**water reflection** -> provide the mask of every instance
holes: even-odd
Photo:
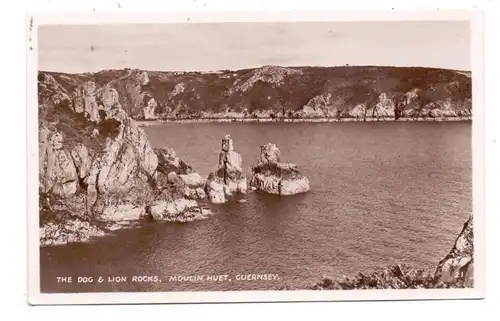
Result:
[[[170,291],[185,290],[276,289],[285,282],[295,287],[317,281],[323,274],[338,275],[342,274],[353,275],[400,261],[423,268],[432,268],[446,254],[472,209],[470,123],[347,123],[343,124],[165,124],[145,128],[153,147],[173,147],[178,155],[204,176],[216,168],[221,138],[228,133],[233,137],[236,151],[242,154],[244,167],[247,171],[257,161],[261,145],[270,141],[280,146],[283,160],[297,163],[302,172],[309,177],[312,189],[309,193],[287,197],[282,197],[255,192],[245,195],[246,203],[233,202],[211,206],[215,215],[207,220],[181,224],[158,222],[143,222],[141,228],[117,231],[115,236],[102,238],[93,244],[79,244],[41,249],[41,269],[42,291]],[[185,283],[84,284],[62,285],[55,282],[55,277],[62,275],[155,275],[159,276],[230,273],[278,273],[282,279],[277,282],[237,282]]]

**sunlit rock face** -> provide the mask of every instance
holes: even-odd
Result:
[[[230,135],[225,135],[221,142],[221,151],[219,155],[218,167],[216,171],[210,174],[207,180],[206,187],[206,191],[210,201],[213,203],[222,203],[226,202],[226,197],[230,197],[235,193],[245,194],[247,191],[247,180],[242,168],[242,156],[234,150],[233,141]]]
[[[278,147],[274,143],[269,143],[261,146],[261,152],[257,166],[253,167],[252,170],[253,174],[250,183],[251,186],[257,190],[271,194],[273,194],[285,196],[308,192],[310,189],[310,184],[308,178],[299,172],[297,164],[281,162],[281,153]]]
[[[61,85],[49,74],[39,78],[39,149],[40,215],[44,240],[43,244],[86,241],[88,237],[74,237],[80,230],[90,236],[103,234],[99,231],[100,223],[136,221],[145,217],[184,222],[207,217],[210,210],[199,207],[196,201],[206,197],[204,190],[205,180],[189,166],[179,159],[171,149],[152,149],[144,130],[122,110],[120,93],[112,85],[99,86],[94,81],[86,80],[79,83]],[[142,74],[140,83],[147,85],[149,81],[146,74]],[[58,217],[63,219],[50,219]]]
[[[473,270],[474,252],[473,241],[474,237],[473,226],[473,219],[471,215],[465,223],[462,230],[449,253],[439,262],[435,272],[435,278],[438,280],[449,283],[458,281],[467,282],[472,282],[473,278]]]

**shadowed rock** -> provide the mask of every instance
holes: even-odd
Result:
[[[222,179],[218,177],[216,177],[214,173],[210,173],[207,179],[207,181],[205,189],[210,202],[214,204],[221,204],[226,202],[225,191],[225,186]]]
[[[224,203],[226,200],[226,196],[230,196],[234,193],[246,193],[247,189],[247,181],[242,169],[242,158],[240,154],[234,151],[233,142],[229,134],[222,139],[221,146],[221,151],[219,155],[219,159],[217,171],[209,175],[205,188],[208,196],[212,203]]]
[[[187,174],[191,172],[192,168],[185,163],[185,162],[181,160],[176,156],[176,152],[170,148],[155,148],[154,150],[157,155],[158,159],[158,172],[160,172],[168,175],[169,173],[173,172],[179,175],[183,174]]]
[[[181,198],[175,200],[171,202],[163,201],[158,201],[151,206],[150,211],[153,219],[158,220],[186,222],[203,219],[211,215],[211,210],[199,207],[196,201]]]
[[[473,256],[474,252],[473,241],[474,236],[473,229],[473,219],[471,215],[464,225],[452,248],[445,258],[438,263],[436,270],[434,274],[436,279],[447,283],[457,281],[462,281],[471,282],[473,278]]]
[[[158,157],[158,174],[157,181],[166,176],[168,183],[178,183],[178,181],[185,185],[187,190],[184,194],[188,197],[188,195],[196,195],[190,198],[205,198],[204,193],[198,193],[196,189],[202,188],[205,184],[205,180],[197,173],[193,171],[192,167],[188,165],[182,160],[177,157],[175,151],[170,148],[158,148],[154,150]]]
[[[75,242],[85,242],[94,237],[105,236],[105,231],[94,224],[91,223],[78,218],[62,218],[58,221],[52,221],[42,225],[40,228],[40,245],[43,246],[57,245]]]
[[[288,195],[293,195],[306,192],[310,190],[310,184],[308,178],[301,174],[297,168],[297,164],[281,162],[281,153],[278,147],[275,144],[270,143],[262,145],[258,165],[252,168],[253,174],[250,184],[253,188],[267,193],[285,196]]]

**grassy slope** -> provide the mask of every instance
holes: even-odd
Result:
[[[39,83],[38,89],[39,91],[39,121],[40,125],[47,126],[49,129],[59,131],[63,136],[64,148],[69,151],[78,144],[84,144],[92,155],[98,155],[103,152],[106,142],[106,137],[114,137],[118,132],[119,122],[113,119],[103,120],[97,122],[93,122],[87,119],[83,113],[78,114],[72,109],[71,94],[78,85],[93,78],[84,75],[80,75],[69,77],[63,74],[51,74],[57,83],[53,83],[52,81],[40,74],[38,79]],[[97,129],[99,133],[93,136],[94,129]]]
[[[353,277],[345,277],[334,279],[326,277],[310,288],[314,290],[342,290],[365,289],[420,289],[443,288],[466,288],[474,286],[471,278],[458,279],[448,282],[441,281],[434,277],[433,273],[420,269],[415,269],[403,264],[390,266],[385,269],[368,273],[360,273]]]
[[[139,119],[143,117],[143,109],[150,98],[154,98],[158,105],[154,112],[162,118],[199,118],[203,113],[244,112],[250,118],[254,112],[266,111],[275,115],[281,112],[284,116],[291,116],[293,112],[299,110],[317,96],[330,94],[331,98],[330,104],[341,106],[340,117],[346,117],[351,109],[358,104],[366,104],[372,107],[380,93],[385,93],[396,105],[402,101],[402,97],[406,92],[417,89],[421,90],[416,106],[396,107],[396,113],[403,115],[405,107],[420,110],[428,103],[449,99],[457,103],[458,109],[463,108],[463,102],[471,97],[471,79],[468,73],[433,68],[374,67],[370,66],[354,67],[301,67],[287,68],[270,66],[262,68],[241,70],[218,73],[180,73],[147,71],[150,82],[144,86],[137,81],[140,70],[107,70],[92,74],[69,75],[53,74],[56,79],[70,93],[80,83],[87,80],[93,80],[100,86],[110,83],[119,92],[122,105],[133,118]],[[285,70],[281,83],[273,83],[265,80]],[[253,79],[251,86],[245,87],[245,92],[236,89],[246,82]],[[174,88],[184,88],[173,95]],[[286,74],[290,70],[299,72]]]
[[[395,264],[388,267],[367,273],[359,273],[354,276],[344,276],[333,278],[325,276],[316,284],[295,288],[286,284],[278,290],[302,290],[306,289],[313,290],[364,290],[387,289],[431,289],[460,288],[470,288],[474,286],[472,274],[457,278],[446,282],[436,277],[433,272],[426,270],[413,268],[404,264]]]

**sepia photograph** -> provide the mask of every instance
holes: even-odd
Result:
[[[481,66],[474,52],[481,52],[472,14],[426,15],[369,14],[332,15],[332,19],[313,19],[311,15],[296,13],[285,19],[238,19],[238,15],[204,15],[159,19],[137,14],[130,20],[121,17],[93,18],[90,13],[58,20],[36,15],[28,16],[28,85],[32,98],[28,109],[33,125],[29,137],[34,154],[29,166],[33,177],[29,202],[30,293],[33,303],[60,302],[113,302],[112,295],[101,299],[100,295],[138,294],[135,298],[121,296],[120,302],[222,302],[233,301],[378,299],[404,299],[433,298],[481,298],[483,286],[483,257],[476,244],[483,227],[481,189],[482,154],[475,146],[481,143]]]

